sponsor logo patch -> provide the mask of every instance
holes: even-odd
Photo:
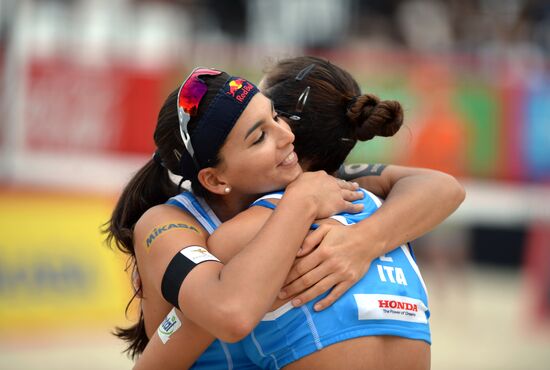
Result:
[[[391,295],[377,294],[353,294],[358,308],[358,320],[379,320],[386,319],[420,323],[427,323],[427,318],[426,314],[427,308],[424,303],[420,300],[408,297]]]
[[[181,255],[182,254],[194,263],[198,264],[205,261],[215,261],[219,262],[218,258],[208,252],[205,248],[198,246],[190,246],[180,251]]]
[[[255,87],[251,83],[243,79],[239,78],[235,78],[230,81],[227,85],[227,89],[226,93],[231,96],[235,98],[241,104],[246,98],[249,93]]]
[[[172,334],[176,331],[181,327],[181,322],[177,316],[174,308],[173,308],[158,328],[157,332],[163,344],[166,344]]]

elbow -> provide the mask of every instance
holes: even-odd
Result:
[[[465,200],[466,196],[466,192],[464,187],[457,179],[452,176],[448,175],[451,179],[452,185],[452,199],[454,200],[456,208]]]
[[[224,331],[223,335],[219,336],[220,340],[230,343],[234,343],[239,341],[243,339],[253,330],[254,326],[251,321],[244,318],[234,318],[229,321]]]
[[[445,197],[444,198],[446,203],[452,211],[456,210],[465,199],[466,195],[466,192],[463,185],[453,176],[447,173],[439,172],[440,180],[440,189],[442,189],[441,196]]]
[[[254,321],[242,314],[235,314],[232,316],[226,316],[223,327],[221,331],[217,336],[220,340],[230,343],[234,343],[239,341],[245,338],[253,329],[255,325]]]
[[[250,305],[242,303],[234,302],[220,305],[220,310],[216,316],[216,322],[221,325],[218,328],[217,333],[212,333],[220,340],[231,343],[238,342],[248,335],[253,329],[261,318],[256,318],[254,313],[249,310]]]
[[[458,204],[460,204],[465,200],[466,196],[466,192],[462,184],[459,183],[460,189],[458,196],[457,195],[458,200]]]

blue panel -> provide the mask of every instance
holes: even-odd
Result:
[[[550,180],[550,81],[547,77],[544,83],[540,80],[529,89],[525,103],[524,136],[523,150],[527,167],[528,177],[533,180]]]

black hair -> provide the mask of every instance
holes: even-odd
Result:
[[[374,94],[362,94],[358,84],[348,72],[324,59],[310,56],[302,56],[282,60],[267,71],[263,81],[263,91],[266,96],[273,100],[275,109],[298,115],[302,118],[296,121],[290,120],[289,123],[295,136],[295,150],[303,164],[311,171],[322,170],[332,173],[338,169],[358,141],[366,141],[378,136],[393,136],[403,124],[403,109],[398,101],[382,101]],[[309,86],[306,104],[298,104],[299,99]]]
[[[175,89],[168,97],[160,110],[154,135],[154,139],[157,149],[155,155],[156,159],[151,158],[133,177],[126,186],[121,194],[109,220],[105,225],[106,241],[108,245],[114,245],[121,251],[129,256],[129,263],[135,268],[136,261],[135,256],[133,232],[136,223],[145,212],[152,207],[166,202],[171,197],[177,195],[180,191],[180,187],[172,181],[169,171],[176,175],[183,176],[181,180],[190,180],[194,192],[199,195],[204,195],[206,191],[197,179],[198,168],[182,168],[181,157],[187,153],[180,134],[177,110],[177,96],[179,89]],[[148,341],[145,330],[143,315],[140,308],[139,321],[129,328],[116,328],[114,334],[127,342],[128,346],[125,351],[133,358],[142,353]],[[199,105],[197,114],[191,118],[188,124],[188,130],[191,134],[195,129],[198,121],[230,75],[223,73],[215,76],[201,76],[208,86],[208,90]],[[130,299],[126,311],[134,299],[138,297],[142,287],[138,287],[136,294]],[[209,165],[216,166],[220,158]]]

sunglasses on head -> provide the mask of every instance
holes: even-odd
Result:
[[[223,72],[213,69],[199,67],[194,69],[188,77],[183,82],[179,90],[177,100],[177,107],[179,122],[180,133],[184,144],[188,152],[195,162],[197,164],[194,154],[194,150],[192,146],[190,136],[188,130],[188,124],[191,118],[197,114],[199,105],[202,99],[208,90],[208,87],[205,82],[199,77],[208,75],[213,76],[219,75]]]

